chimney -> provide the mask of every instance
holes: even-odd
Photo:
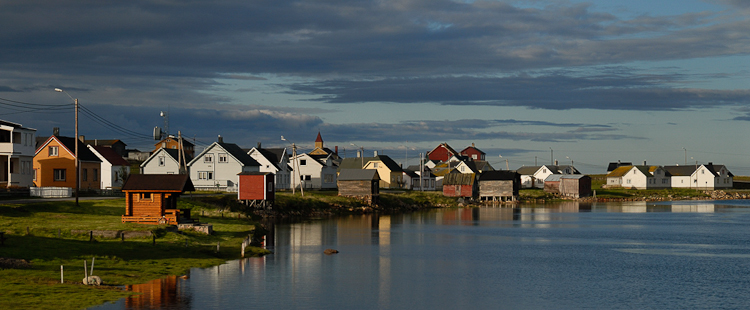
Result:
[[[475,147],[475,143],[472,142],[472,145],[471,145],[473,149]]]
[[[53,135],[58,136],[59,136],[60,132],[60,131],[59,127],[54,127],[53,130]]]
[[[338,146],[335,146],[335,148],[334,153],[338,155]]]
[[[374,151],[374,157],[377,157],[378,155],[378,151]]]
[[[94,146],[98,146],[98,139],[95,139],[94,144]]]
[[[558,164],[558,160],[555,160],[554,163],[555,166],[559,165]]]
[[[84,143],[85,139],[85,136],[84,135],[80,135],[79,138],[80,142]]]
[[[219,143],[223,143],[223,137],[220,135],[218,135],[218,141]]]
[[[261,142],[258,142],[257,145],[257,149],[261,149]]]
[[[646,160],[644,160],[643,163],[644,166],[648,165],[647,164]]]

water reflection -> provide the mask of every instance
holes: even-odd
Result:
[[[723,308],[723,303],[696,304],[684,303],[705,292],[725,296],[736,287],[743,287],[744,277],[732,277],[750,266],[750,249],[746,246],[749,211],[729,211],[748,206],[745,202],[688,202],[562,203],[512,208],[493,207],[431,210],[406,214],[345,216],[332,219],[286,224],[263,223],[267,231],[266,245],[276,253],[265,257],[243,259],[213,268],[191,270],[191,279],[183,281],[174,277],[128,288],[145,294],[128,299],[120,309],[291,308],[429,309],[434,308],[531,308],[608,308],[615,302],[637,300],[653,303],[633,304],[627,308]],[[338,249],[341,254],[325,255],[322,251],[328,248]],[[664,307],[661,300],[674,299],[683,301]],[[711,259],[734,259],[729,266]],[[720,212],[731,213],[720,216],[709,215]],[[736,307],[747,299],[737,299]]]

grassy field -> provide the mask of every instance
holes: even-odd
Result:
[[[0,309],[24,309],[33,308],[78,309],[125,297],[128,293],[114,286],[143,283],[163,276],[184,274],[192,267],[206,267],[220,264],[228,260],[240,258],[240,246],[243,239],[254,232],[254,222],[244,217],[238,218],[239,213],[218,210],[217,206],[197,201],[184,200],[180,202],[180,208],[191,208],[194,215],[204,213],[200,221],[212,223],[215,233],[209,236],[195,232],[171,232],[159,226],[120,223],[120,217],[124,212],[124,199],[81,201],[77,208],[73,202],[39,203],[20,205],[0,205],[0,231],[4,231],[7,239],[0,249],[0,257],[29,260],[31,266],[19,268],[5,268],[0,271]],[[153,231],[156,242],[150,237],[121,240],[96,237],[92,243],[87,234],[80,235],[70,234],[75,229],[93,230]],[[95,258],[94,274],[101,277],[107,286],[98,287],[80,285],[84,276],[83,261]],[[245,255],[260,255],[266,251],[258,248],[248,248]],[[60,283],[60,265],[65,270],[65,283]],[[216,252],[216,243],[220,243],[220,253]]]

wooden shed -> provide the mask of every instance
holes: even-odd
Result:
[[[560,182],[559,191],[560,195],[574,198],[587,197],[592,195],[591,182],[591,178],[586,175],[564,175],[560,178]]]
[[[479,194],[480,200],[503,201],[516,201],[519,195],[519,190],[521,186],[521,175],[515,171],[506,171],[487,171],[482,173],[479,177],[478,183],[479,185]]]
[[[559,194],[560,192],[560,180],[563,175],[561,174],[550,174],[544,181],[544,192],[548,193]]]
[[[337,187],[338,185],[339,196],[355,197],[363,200],[370,204],[377,204],[379,197],[379,185],[380,177],[378,171],[374,169],[341,169],[337,179]]]
[[[264,207],[272,207],[275,200],[275,175],[270,172],[242,172],[238,174],[238,200],[249,206]]]
[[[476,174],[470,173],[460,173],[454,170],[454,171],[445,175],[443,179],[443,195],[449,197],[465,197],[473,199],[473,198],[477,197]]]
[[[122,218],[122,222],[131,222],[145,224],[166,224],[175,225],[181,223],[190,223],[194,222],[190,217],[189,209],[177,209],[177,200],[182,193],[186,191],[194,191],[195,189],[188,175],[184,174],[133,174],[128,177],[122,188],[126,198],[126,211]]]

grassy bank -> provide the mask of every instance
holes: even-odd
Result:
[[[159,226],[120,223],[120,217],[124,211],[124,198],[115,200],[81,201],[78,207],[71,202],[38,203],[19,205],[0,205],[0,230],[5,232],[5,244],[0,247],[0,257],[28,260],[29,264],[17,260],[11,267],[7,261],[0,271],[0,309],[54,308],[59,309],[78,309],[125,297],[128,293],[114,286],[142,283],[169,275],[185,274],[192,267],[206,267],[221,264],[227,260],[239,258],[241,241],[255,230],[255,225],[245,217],[237,218],[238,213],[220,212],[215,207],[181,200],[180,207],[194,208],[193,215],[197,211],[206,215],[200,221],[212,223],[215,233],[209,236],[194,232],[171,232]],[[88,234],[72,234],[70,230],[102,230],[151,231],[157,238],[148,237],[122,240],[97,237],[91,242]],[[102,287],[85,286],[80,284],[84,276],[83,260],[90,262],[94,256],[95,260],[94,274],[102,278],[106,285]],[[247,248],[246,255],[260,255],[264,250],[256,248]],[[60,283],[60,265],[65,270],[65,283]],[[220,243],[220,252],[216,252],[216,243]]]

